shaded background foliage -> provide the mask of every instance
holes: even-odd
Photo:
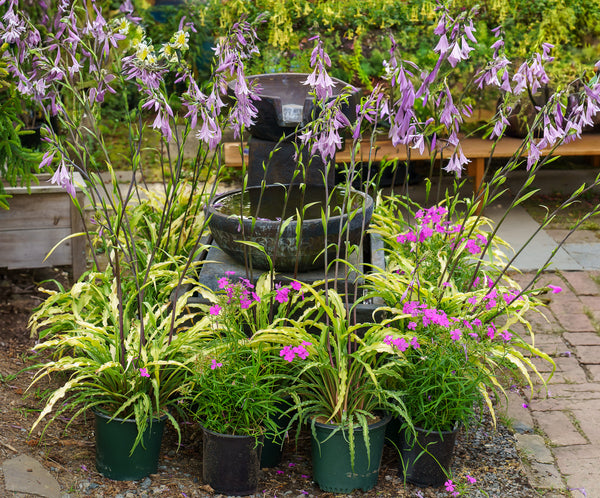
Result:
[[[269,20],[258,28],[260,55],[249,61],[249,74],[280,72],[309,72],[311,38],[319,33],[332,60],[331,75],[368,90],[381,79],[384,61],[389,58],[390,34],[394,37],[403,59],[412,61],[421,67],[433,67],[438,57],[432,50],[437,42],[433,30],[436,20],[434,0],[132,0],[141,16],[147,32],[154,43],[166,42],[182,20],[194,22],[195,32],[190,33],[189,60],[199,81],[206,81],[211,73],[212,47],[234,22],[244,15],[252,19],[265,12]],[[600,0],[453,0],[450,9],[455,12],[479,5],[479,14],[476,21],[476,35],[480,43],[468,61],[461,62],[460,76],[449,84],[461,92],[470,78],[494,52],[488,48],[494,41],[492,29],[502,24],[505,34],[506,55],[516,65],[545,42],[556,45],[553,54],[556,59],[547,69],[554,89],[559,89],[583,70],[595,71],[594,64],[600,57]],[[52,22],[59,0],[20,0],[42,31],[56,29]],[[101,109],[105,125],[115,128],[115,155],[119,149],[118,130],[125,111],[117,98],[108,95]],[[16,142],[14,128],[0,126],[0,144],[4,144],[4,156],[0,151],[0,164],[10,157],[24,157]],[[493,110],[500,95],[493,89],[484,93],[472,87],[468,103],[480,109]],[[0,166],[0,176],[13,180],[28,172],[36,172],[36,157],[25,155],[27,160],[18,161],[7,171]],[[19,120],[19,110],[10,99],[11,91],[9,87],[0,93],[0,104],[16,111],[9,115],[5,113],[5,125]],[[122,0],[96,0],[96,6],[117,13]],[[172,90],[177,91],[175,83],[171,82]]]

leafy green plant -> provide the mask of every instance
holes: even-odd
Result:
[[[309,285],[303,285],[302,290],[312,305],[301,320],[290,319],[288,324],[258,331],[252,338],[252,343],[267,344],[272,348],[279,350],[281,368],[289,378],[288,390],[295,403],[292,421],[298,420],[302,423],[309,423],[313,431],[315,422],[326,422],[336,426],[335,431],[348,432],[352,465],[354,462],[354,432],[356,427],[362,427],[366,447],[368,448],[368,427],[378,412],[386,411],[402,416],[407,416],[400,393],[388,389],[389,382],[398,376],[393,348],[383,342],[386,333],[379,326],[362,323],[350,324],[351,315],[347,315],[344,299],[334,290],[320,291]]]
[[[507,376],[511,373],[518,379],[526,381],[533,391],[531,376],[536,376],[545,384],[545,380],[531,360],[535,356],[543,359],[555,367],[551,358],[534,346],[534,336],[527,314],[542,304],[534,296],[549,289],[522,290],[506,273],[507,259],[502,249],[508,245],[490,232],[491,222],[481,217],[471,217],[454,222],[447,218],[449,210],[439,205],[407,214],[409,222],[399,215],[391,216],[403,203],[396,199],[381,199],[372,229],[382,237],[386,245],[386,269],[377,268],[366,277],[367,296],[383,299],[387,305],[380,308],[388,317],[379,325],[389,333],[385,340],[401,351],[407,361],[398,367],[402,372],[398,388],[406,394],[407,410],[415,425],[423,424],[424,429],[451,430],[456,422],[468,423],[475,404],[485,402],[495,420],[491,393],[502,394]],[[518,324],[529,331],[529,336],[521,337],[514,328]]]
[[[193,417],[206,429],[223,434],[253,436],[257,439],[266,434],[273,435],[279,432],[276,420],[280,412],[278,406],[283,402],[277,393],[280,387],[280,377],[276,375],[271,355],[260,347],[252,347],[245,339],[237,339],[234,334],[225,336],[211,344],[193,366],[194,372],[193,380],[189,393],[189,404]]]
[[[143,320],[137,315],[136,296],[130,293],[124,303],[118,302],[116,290],[117,282],[108,272],[93,273],[70,289],[52,292],[48,299],[36,310],[31,319],[32,332],[45,339],[34,348],[39,353],[49,353],[52,359],[34,367],[36,373],[29,389],[38,385],[44,378],[57,374],[65,374],[69,377],[62,387],[48,393],[45,406],[33,425],[32,430],[48,416],[46,426],[65,412],[73,412],[72,421],[90,409],[99,410],[113,417],[134,418],[138,428],[137,446],[147,425],[154,419],[166,416],[179,434],[179,424],[174,415],[183,411],[178,399],[185,393],[190,381],[190,364],[194,362],[207,339],[206,335],[188,325],[195,314],[186,301],[195,293],[193,287],[176,301],[173,316],[170,301],[164,298],[157,304],[145,303]],[[171,280],[163,291],[166,295],[179,285],[179,274],[171,275]],[[153,270],[153,277],[164,272],[158,263]],[[123,349],[128,359],[124,365],[119,358]]]
[[[7,77],[6,60],[1,60],[0,65],[0,208],[8,209],[9,205],[5,187],[10,186],[24,185],[28,187],[33,183],[38,181],[34,175],[42,156],[40,152],[29,149],[21,143],[20,137],[27,132],[23,130],[24,125],[22,117],[24,111],[21,98],[17,95],[14,83],[8,81]],[[6,47],[0,47],[1,51]]]

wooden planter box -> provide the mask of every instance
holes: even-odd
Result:
[[[38,175],[39,185],[32,185],[29,194],[26,187],[5,187],[8,194],[13,195],[9,202],[10,210],[0,210],[0,267],[11,269],[36,268],[59,266],[72,266],[73,278],[77,279],[86,269],[85,240],[83,236],[71,238],[65,241],[56,248],[50,257],[44,260],[52,248],[59,242],[71,234],[83,231],[83,224],[80,215],[74,206],[70,196],[61,187],[48,183],[50,175]],[[77,188],[77,196],[81,206],[84,201],[84,194]],[[74,180],[76,184],[83,184],[80,175],[76,174]]]

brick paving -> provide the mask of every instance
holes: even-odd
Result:
[[[547,384],[547,391],[539,383],[531,399],[525,399],[514,393],[510,394],[505,414],[517,434],[517,443],[532,485],[540,490],[543,496],[562,496],[596,498],[600,497],[600,271],[559,271],[542,274],[542,285],[550,283],[563,287],[563,292],[550,295],[548,304],[544,311],[547,321],[541,317],[531,317],[535,336],[535,344],[552,357],[556,365],[556,371]],[[546,379],[549,374],[548,363],[534,360]],[[518,282],[523,283],[533,275],[519,275]]]

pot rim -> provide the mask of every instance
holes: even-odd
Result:
[[[94,407],[90,410],[97,416],[101,418],[105,419],[109,422],[116,422],[121,423],[125,422],[130,423],[135,423],[135,415],[128,418],[113,417],[107,413],[103,410],[97,407]],[[153,422],[163,422],[167,420],[168,416],[164,414],[160,417],[152,417],[149,419]]]
[[[215,206],[221,199],[241,193],[245,191],[261,189],[266,189],[270,187],[285,188],[291,187],[279,184],[270,184],[265,186],[253,186],[232,190],[216,195],[206,206],[205,211],[209,217],[215,216],[227,219],[239,219],[239,215],[226,215],[218,210]],[[360,209],[365,213],[374,207],[374,200],[372,196],[365,192],[350,187],[350,192],[361,196],[363,200],[363,204]],[[268,226],[273,225],[279,225],[282,221],[260,218],[260,222]],[[348,212],[342,215],[338,214],[328,217],[328,222],[338,222],[342,216],[347,216]],[[255,217],[248,217],[244,216],[242,220],[244,224],[251,224]],[[312,221],[317,221],[321,222],[321,218],[302,220],[306,223]],[[319,185],[307,185],[308,188],[315,188],[326,189]],[[335,186],[330,189],[338,188],[343,189],[346,187]],[[296,219],[289,224],[298,223]],[[300,188],[295,185],[291,185],[292,188]]]
[[[392,415],[388,413],[383,414],[378,414],[382,418],[378,421],[367,425],[369,430],[377,429],[378,428],[389,423],[392,418]],[[316,420],[314,420],[314,424],[319,427],[329,429],[336,428],[340,428],[347,429],[348,425],[344,425],[319,422]],[[355,425],[354,431],[362,431],[363,427],[359,425]]]
[[[264,434],[250,435],[240,435],[223,433],[217,432],[207,428],[201,424],[199,425],[203,432],[208,433],[215,436],[223,438],[236,439],[240,439],[247,438],[260,441],[264,438]]]

